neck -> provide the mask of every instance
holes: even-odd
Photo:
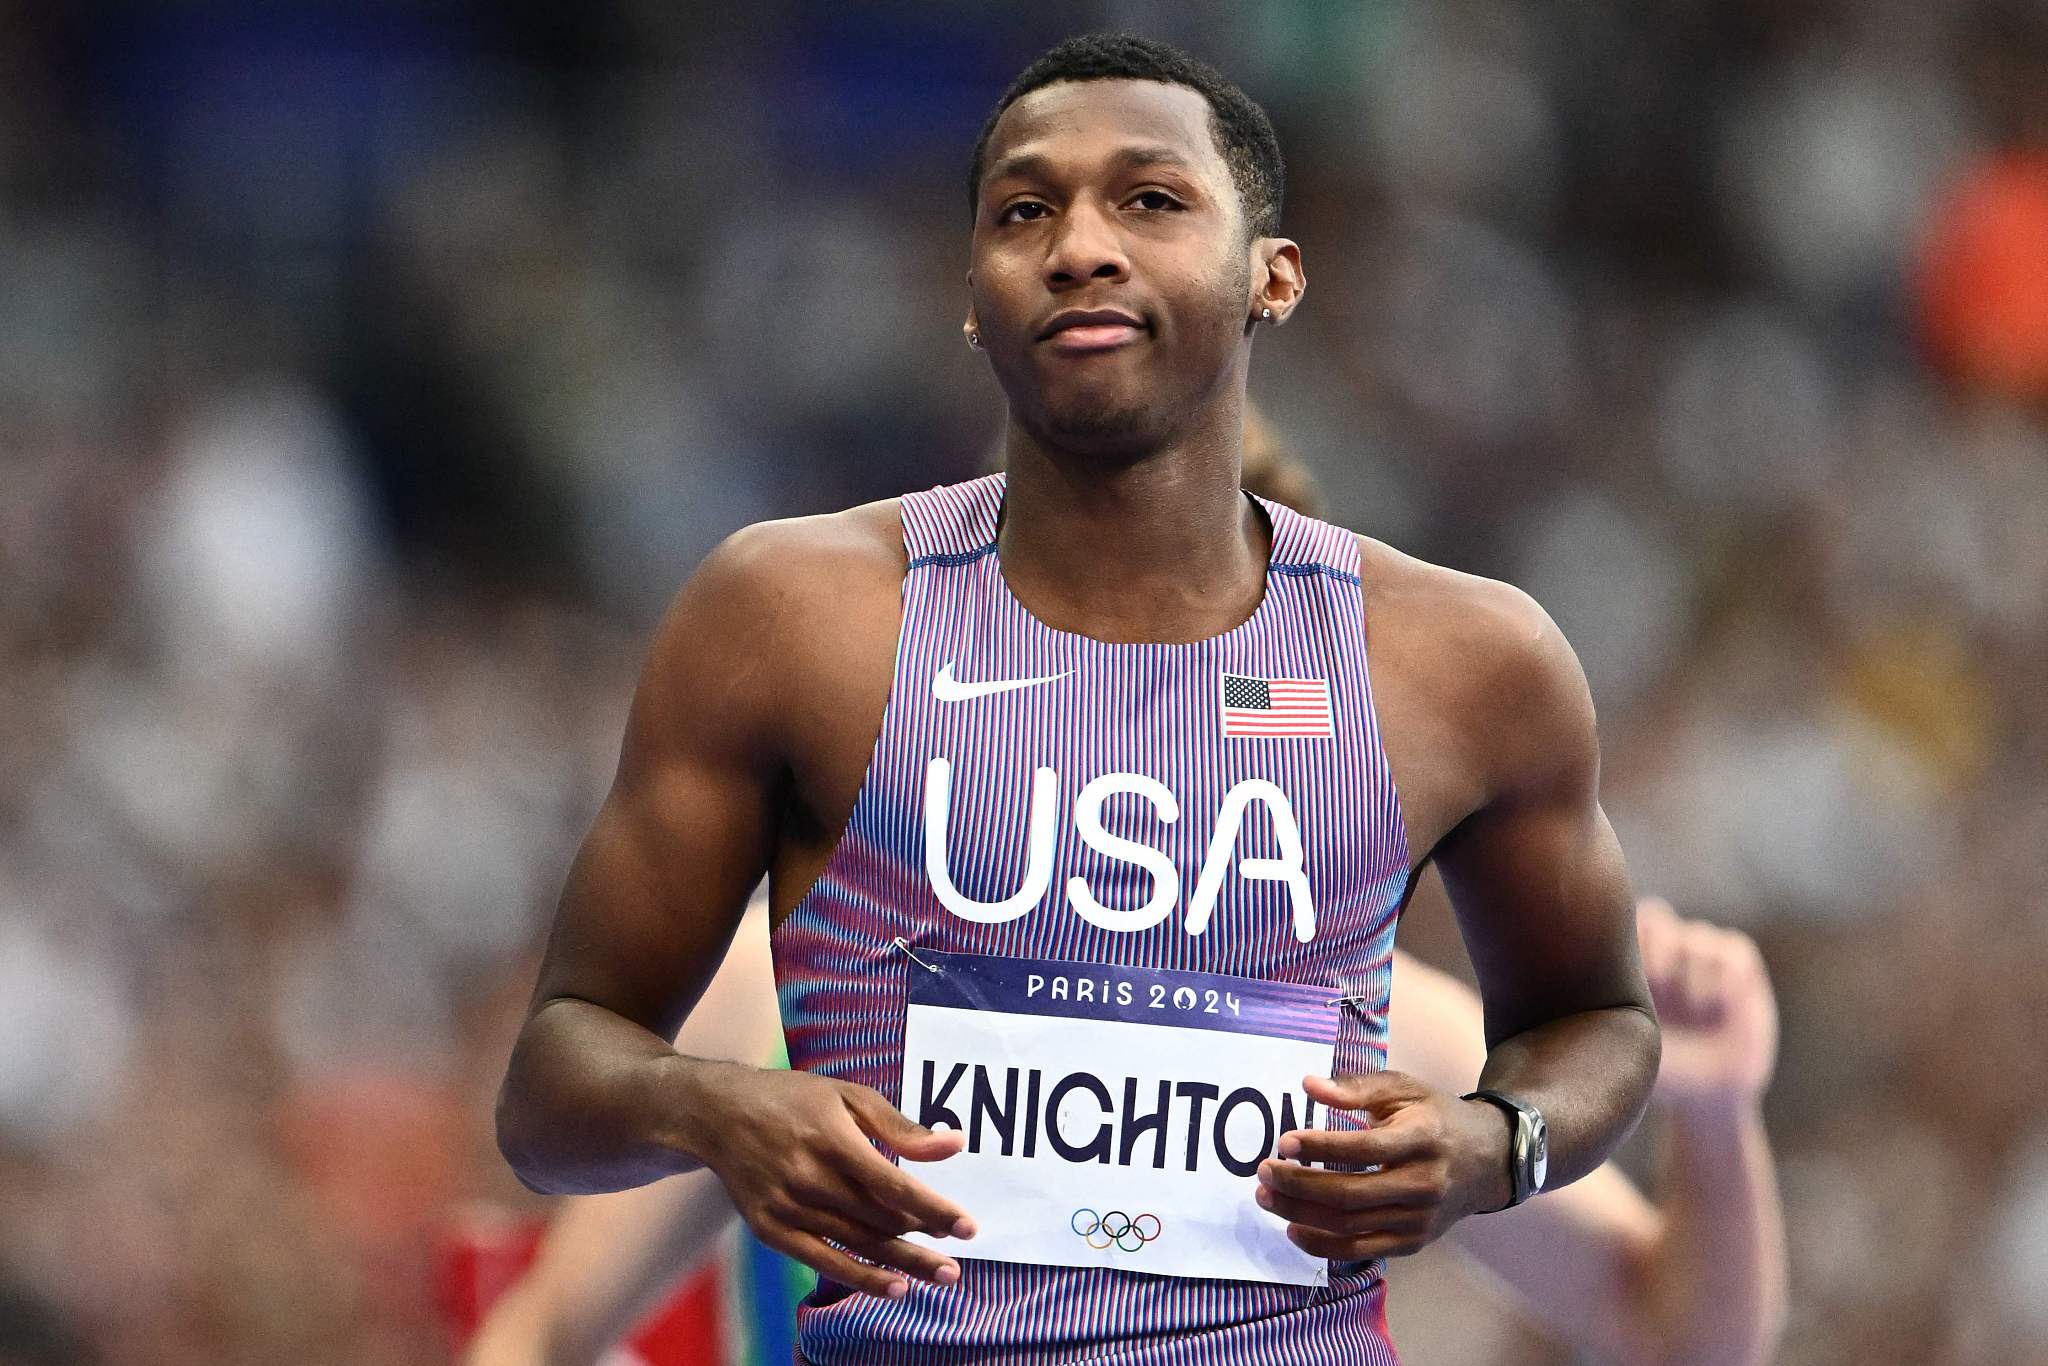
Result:
[[[1011,591],[1034,615],[1060,629],[1114,641],[1186,641],[1218,634],[1249,617],[1263,598],[1271,538],[1263,516],[1240,492],[1243,438],[1242,395],[1236,393],[1156,448],[1120,456],[1064,449],[1011,421],[1005,439],[1007,490],[997,553]]]

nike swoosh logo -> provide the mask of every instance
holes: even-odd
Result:
[[[1072,671],[1042,677],[976,682],[962,682],[953,677],[953,666],[950,662],[934,676],[932,683],[932,696],[942,702],[964,701],[1009,691],[1041,685],[1068,676]]]

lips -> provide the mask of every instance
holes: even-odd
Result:
[[[1058,350],[1070,352],[1083,352],[1113,349],[1138,341],[1148,331],[1138,319],[1119,310],[1071,310],[1055,316],[1040,334],[1040,340]]]
[[[1073,326],[1059,331],[1047,339],[1047,344],[1061,351],[1092,351],[1110,349],[1136,341],[1143,335],[1143,329],[1125,324],[1095,324]]]

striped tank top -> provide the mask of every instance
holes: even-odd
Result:
[[[1325,988],[1352,1003],[1339,1013],[1334,1070],[1361,1073],[1384,1066],[1391,946],[1409,862],[1404,828],[1370,698],[1356,536],[1261,498],[1273,532],[1265,595],[1251,617],[1226,633],[1190,643],[1106,643],[1041,623],[1008,590],[995,549],[1005,481],[1000,474],[903,497],[900,507],[908,557],[892,692],[850,822],[819,878],[770,937],[791,1066],[875,1088],[902,1108],[902,1069],[911,950],[1204,971]],[[949,1288],[914,1281],[901,1301],[857,1294],[826,1278],[798,1310],[799,1360],[810,1363],[1090,1363],[1094,1366],[1212,1363],[1395,1363],[1385,1326],[1383,1262],[1332,1263],[1326,1285],[1302,1286],[983,1260],[969,1243],[944,1242],[962,1273]],[[1144,801],[1098,803],[1100,830],[1165,852],[1180,870],[1179,904],[1148,928],[1107,927],[1074,911],[1069,879],[1082,878],[1102,907],[1145,906],[1156,885],[1149,870],[1079,835],[1072,811],[1083,786],[1109,772],[1146,776],[1174,794],[1179,819]],[[1279,788],[1297,831],[1283,831],[1269,801],[1237,803],[1234,859],[1220,880],[1199,876],[1228,795],[1250,779]],[[1291,858],[1307,877],[1313,926],[1289,881],[1241,872],[1251,860]],[[946,768],[942,857],[928,860],[928,785]],[[1326,681],[1327,702],[1291,710],[1267,681]],[[1043,894],[996,917],[962,918],[947,903],[1000,904],[1043,886]],[[1040,770],[1057,775],[1057,822],[1035,820]],[[1028,845],[1031,831],[1051,842],[1051,877]],[[1191,901],[1208,900],[1202,932],[1190,933]],[[985,681],[1051,680],[990,691]]]

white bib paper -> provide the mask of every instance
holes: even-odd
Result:
[[[973,1241],[910,1239],[953,1255],[1057,1266],[1104,1266],[1156,1274],[1309,1285],[1327,1281],[1327,1263],[1300,1250],[1284,1236],[1285,1221],[1255,1204],[1256,1170],[1287,1130],[1318,1127],[1318,1109],[1300,1090],[1303,1075],[1331,1073],[1338,1016],[1326,989],[1196,972],[919,951],[910,972],[901,1093],[902,1111],[921,1124],[968,1134],[965,1152],[913,1168],[918,1180],[964,1207],[980,1227]]]

